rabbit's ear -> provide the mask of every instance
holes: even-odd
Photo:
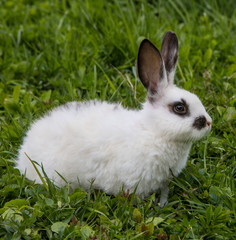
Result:
[[[137,64],[138,70],[138,74],[141,81],[144,86],[148,91],[148,96],[151,97],[153,96],[160,91],[163,86],[167,85],[167,81],[164,63],[162,59],[161,55],[157,48],[147,39],[144,39],[141,43],[138,54],[138,59]]]
[[[164,61],[165,65],[166,72],[167,74],[167,78],[169,83],[173,83],[176,66],[178,57],[178,39],[175,33],[171,31],[168,31],[165,35],[162,42],[161,51],[161,55]]]

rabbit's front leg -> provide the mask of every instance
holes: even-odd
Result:
[[[161,208],[168,204],[168,200],[169,188],[169,182],[167,181],[165,182],[164,182],[161,188],[161,193],[160,202],[160,206]]]

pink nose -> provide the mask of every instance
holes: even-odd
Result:
[[[209,121],[207,121],[207,126],[210,126],[211,124],[211,122]]]

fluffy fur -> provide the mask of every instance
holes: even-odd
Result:
[[[168,192],[168,183],[172,173],[177,176],[185,166],[191,146],[193,141],[198,140],[207,134],[211,127],[211,119],[197,96],[174,85],[173,80],[176,61],[168,73],[164,61],[161,56],[158,56],[163,73],[157,79],[155,94],[149,87],[150,73],[141,73],[148,75],[149,79],[141,80],[148,91],[148,99],[143,105],[142,110],[132,110],[126,109],[121,106],[105,102],[93,101],[83,103],[75,102],[68,103],[55,109],[34,123],[29,130],[19,151],[17,166],[22,173],[26,172],[26,177],[40,183],[40,179],[26,155],[43,166],[47,174],[59,186],[63,185],[65,181],[55,172],[57,171],[74,187],[78,186],[78,180],[81,187],[87,190],[92,180],[94,188],[101,189],[110,194],[117,194],[122,188],[131,192],[137,187],[136,194],[143,198],[154,192],[161,190],[161,207],[167,202]],[[181,116],[175,113],[172,107],[173,103],[184,101],[186,102],[188,109],[188,114]],[[193,124],[199,116],[205,116],[206,124],[200,129],[194,128]],[[175,34],[169,31],[168,41]],[[162,44],[168,44],[163,40]]]

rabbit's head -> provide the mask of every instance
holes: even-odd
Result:
[[[189,92],[174,85],[174,78],[178,55],[178,40],[176,34],[168,30],[163,40],[161,48],[161,54],[158,50],[149,40],[145,39],[142,42],[139,49],[137,66],[140,80],[148,92],[147,101],[144,105],[144,111],[147,110],[149,124],[156,124],[158,131],[164,139],[166,136],[169,140],[188,141],[192,141],[200,139],[210,131],[212,121],[198,97],[194,94]]]

